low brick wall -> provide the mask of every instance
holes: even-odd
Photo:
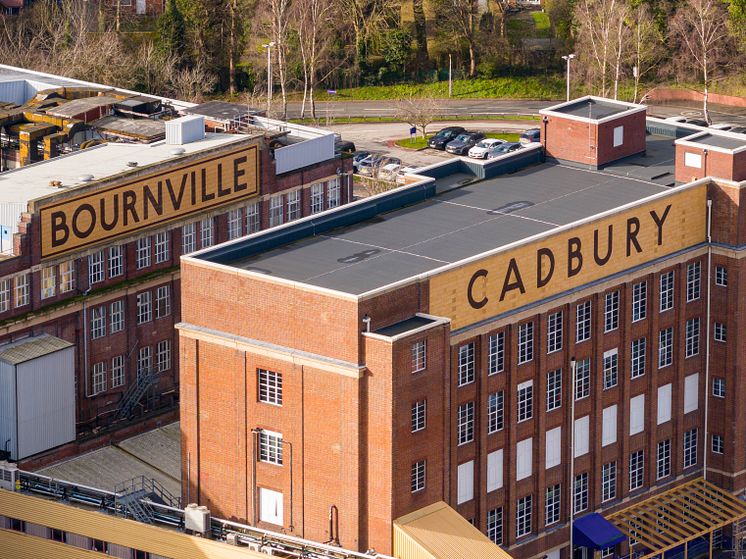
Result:
[[[702,102],[704,96],[702,92],[696,90],[672,88],[656,88],[648,92],[648,101],[655,103],[668,103],[680,101]],[[709,97],[709,103],[727,105],[742,108],[746,108],[746,98],[726,95],[710,92]]]

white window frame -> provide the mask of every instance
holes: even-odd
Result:
[[[300,218],[302,214],[301,201],[301,190],[295,190],[287,193],[286,201],[287,207],[287,222],[293,221]]]
[[[200,220],[200,247],[204,248],[212,246],[214,243],[214,226],[212,217],[208,217]]]
[[[532,531],[532,507],[533,509],[532,495],[527,495],[517,500],[516,513],[516,538],[520,538],[529,535]]]
[[[547,412],[559,409],[562,405],[562,368],[546,372],[547,381],[546,384],[546,410]]]
[[[5,278],[0,281],[0,312],[6,312],[10,310],[11,304],[11,282],[10,278]]]
[[[156,368],[157,372],[163,372],[171,369],[172,360],[171,359],[171,339],[165,339],[158,342],[156,346]]]
[[[416,373],[425,370],[427,366],[427,339],[423,339],[412,343],[411,346],[412,373]]]
[[[634,340],[631,343],[631,357],[630,361],[631,373],[631,379],[642,377],[645,373],[646,363],[646,338],[642,337]]]
[[[700,317],[694,317],[686,320],[685,331],[685,358],[690,358],[698,355],[700,350]]]
[[[645,463],[644,450],[642,449],[631,452],[629,456],[629,490],[632,491],[639,489],[644,486],[644,473]]]
[[[688,263],[687,268],[687,286],[686,301],[691,302],[699,299],[701,295],[701,262],[699,261]]]
[[[469,401],[458,406],[457,411],[457,444],[460,446],[474,442],[474,401]]]
[[[284,222],[284,202],[282,193],[270,197],[269,220],[269,226],[272,227],[282,225]]]
[[[170,232],[167,230],[164,231],[160,231],[155,234],[155,263],[158,264],[166,262],[170,259]]]
[[[104,253],[102,249],[89,255],[88,258],[89,285],[94,285],[92,284],[103,282],[105,278],[104,267]]]
[[[725,343],[727,340],[727,328],[725,324],[719,322],[715,322],[713,326],[713,334],[714,340],[721,343]]]
[[[260,202],[249,204],[245,207],[246,213],[246,234],[252,234],[261,230],[261,225]]]
[[[719,398],[725,398],[725,393],[726,389],[725,382],[725,377],[713,377],[712,382],[712,396]]]
[[[618,329],[619,325],[619,310],[620,296],[619,289],[605,294],[604,301],[604,332],[607,333]]]
[[[662,479],[671,475],[671,443],[670,439],[657,442],[656,461],[656,480]]]
[[[416,493],[425,489],[426,485],[426,460],[424,459],[413,463],[411,467],[411,481],[410,485],[411,493]]]
[[[613,128],[613,147],[621,147],[624,143],[624,126],[620,125]]]
[[[312,184],[310,189],[311,193],[310,200],[310,210],[311,214],[315,214],[324,211],[324,185],[323,181],[318,183]]]
[[[70,260],[59,264],[60,286],[60,293],[66,293],[74,290],[76,285],[75,278],[75,260]]]
[[[591,338],[592,314],[592,302],[590,299],[576,305],[576,343],[580,343],[588,340]]]
[[[475,345],[473,342],[469,342],[458,347],[458,386],[460,387],[475,382]]]
[[[504,429],[504,391],[497,391],[488,394],[487,411],[487,433],[492,434]]]
[[[184,225],[182,228],[182,254],[188,254],[197,250],[197,222],[192,222]]]
[[[111,302],[109,311],[110,317],[110,335],[124,330],[125,319],[124,304],[124,300],[122,299]]]
[[[94,340],[102,338],[106,336],[106,305],[101,305],[91,308],[91,339]]]
[[[533,415],[533,380],[529,380],[522,383],[517,386],[517,421],[518,423],[532,419]]]
[[[411,432],[414,433],[424,430],[426,428],[427,406],[427,399],[421,399],[413,402],[411,406]]]
[[[683,444],[683,468],[685,469],[697,465],[697,459],[698,431],[696,427],[692,429],[688,430],[684,433]]]
[[[124,355],[118,355],[112,358],[111,367],[111,379],[112,383],[111,385],[112,389],[125,385]]]
[[[327,205],[328,209],[336,208],[340,205],[341,201],[341,195],[340,178],[336,177],[332,178],[328,181],[327,196]]]
[[[563,311],[559,311],[554,313],[549,314],[547,318],[547,353],[550,354],[561,350],[563,346]]]
[[[138,270],[146,268],[151,265],[151,251],[152,241],[150,236],[138,238],[136,244],[136,266]]]
[[[136,298],[137,302],[137,324],[144,324],[150,322],[152,319],[152,293],[149,291],[144,291],[137,294]]]
[[[675,272],[671,269],[670,271],[662,273],[659,278],[659,312],[664,312],[673,309],[674,305],[674,286]]]
[[[171,294],[170,285],[166,284],[156,288],[155,303],[155,318],[158,319],[166,317],[171,314]]]
[[[92,391],[94,396],[107,390],[106,366],[106,362],[98,362],[93,364],[92,369]]]
[[[503,331],[492,334],[488,338],[488,375],[493,375],[504,371],[505,359],[505,343],[505,333]]]
[[[658,363],[658,368],[660,369],[672,365],[673,361],[673,328],[672,326],[659,331]]]
[[[25,273],[14,277],[15,307],[21,307],[29,304],[30,297],[29,296],[30,291],[29,288],[29,273]]]
[[[601,475],[602,483],[602,502],[606,502],[615,499],[617,495],[617,464],[615,460],[602,465],[602,471]]]
[[[715,282],[716,286],[727,287],[728,283],[728,269],[724,266],[716,266],[715,273]]]
[[[637,322],[645,319],[647,315],[647,281],[642,281],[633,285],[632,292],[632,322]]]
[[[575,367],[575,392],[574,397],[576,401],[581,400],[590,396],[591,363],[590,358],[576,360]]]
[[[227,215],[227,229],[228,239],[232,240],[240,237],[242,233],[242,212],[241,208],[237,208],[229,211]]]
[[[532,320],[519,325],[518,330],[518,364],[520,365],[532,361],[534,356],[534,324]]]
[[[549,526],[560,521],[561,501],[561,484],[556,484],[546,488],[545,497],[545,526]]]
[[[41,291],[40,295],[42,299],[50,298],[56,296],[56,266],[47,266],[42,268],[41,277]]]
[[[279,466],[283,466],[283,437],[281,433],[271,431],[263,429],[258,433],[258,461]]]
[[[614,348],[603,353],[603,390],[608,390],[618,385],[618,348]]]
[[[502,545],[503,541],[503,507],[495,507],[497,508],[490,509],[487,514],[487,524],[486,535],[491,541],[497,545]]]
[[[712,434],[711,441],[711,449],[714,454],[720,454],[720,455],[724,454],[724,439],[721,435],[717,434]]]
[[[573,510],[575,514],[582,512],[588,509],[589,498],[588,497],[588,472],[583,472],[575,475],[573,487]]]
[[[108,248],[108,267],[109,279],[123,275],[124,271],[124,247],[121,245],[113,245]]]
[[[152,351],[150,346],[144,346],[139,349],[138,353],[137,366],[137,380],[141,379],[144,375],[152,373]]]
[[[282,406],[283,402],[283,379],[281,373],[262,368],[257,368],[258,390],[258,401],[277,406]]]

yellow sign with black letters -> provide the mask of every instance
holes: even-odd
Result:
[[[43,206],[38,210],[41,223],[42,257],[55,256],[91,245],[106,239],[132,233],[159,223],[172,220],[258,194],[260,181],[258,146],[253,145],[226,153],[198,160],[160,172],[140,177],[133,181],[103,188]]]
[[[507,249],[433,277],[430,281],[430,314],[451,318],[455,330],[665,256],[704,242],[706,238],[706,184],[700,184],[611,215],[559,232],[529,243]]]

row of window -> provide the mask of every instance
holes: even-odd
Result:
[[[125,355],[116,355],[109,361],[101,361],[93,364],[92,371],[92,395],[96,395],[106,391],[109,384],[112,389],[125,385]],[[137,380],[153,372],[158,373],[172,369],[172,361],[171,340],[166,339],[157,343],[155,347],[155,367],[153,367],[153,348],[149,346],[141,347],[138,352],[137,367]]]

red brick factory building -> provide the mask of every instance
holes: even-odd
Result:
[[[705,144],[738,154],[745,137],[680,126],[646,116],[646,107],[589,97],[542,110],[542,146],[524,149],[484,165],[455,160],[420,171],[408,186],[252,237],[234,241],[182,258],[181,389],[183,497],[220,515],[322,541],[339,540],[344,547],[392,552],[392,525],[398,518],[443,500],[515,557],[568,557],[569,521],[596,511],[610,518],[623,536],[596,548],[605,555],[628,555],[631,534],[637,534],[635,553],[652,552],[695,526],[718,546],[730,536],[733,517],[717,509],[746,487],[746,409],[737,403],[745,392],[740,334],[745,310],[741,272],[746,235],[740,203],[745,172],[720,177],[694,172],[703,161],[690,154]],[[656,496],[666,502],[666,514],[637,512],[631,521],[613,514]],[[702,492],[677,502],[667,491]],[[692,504],[713,501],[711,512],[700,514]],[[467,172],[483,179],[452,187]],[[675,502],[689,503],[683,517],[676,512]],[[652,521],[659,536],[645,535]]]
[[[179,258],[184,254],[348,203],[351,185],[351,161],[336,154],[334,133],[262,118],[241,105],[213,102],[196,105],[9,67],[0,67],[0,161],[5,172],[0,172],[0,362],[10,367],[0,381],[8,399],[0,418],[0,448],[13,460],[38,459],[40,453],[71,454],[78,446],[59,446],[164,413],[175,417],[178,410],[179,380],[178,338],[173,327],[180,319],[180,285]],[[24,382],[44,367],[65,369],[65,373],[42,391],[24,389]],[[64,349],[74,345],[72,360]]]

